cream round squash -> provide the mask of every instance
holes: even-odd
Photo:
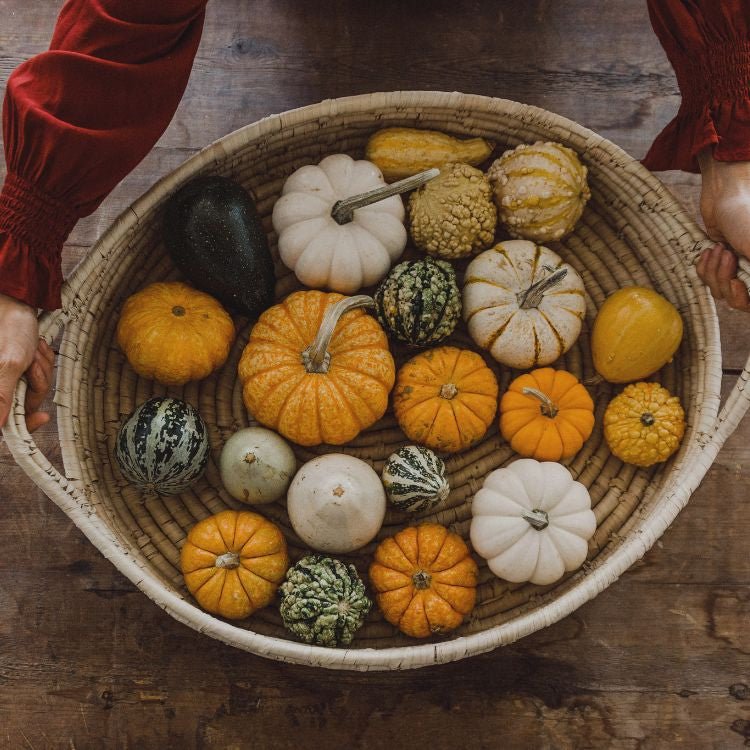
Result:
[[[386,275],[393,262],[400,257],[406,245],[405,210],[401,197],[394,195],[357,209],[350,220],[341,224],[331,215],[336,202],[385,186],[385,182],[379,168],[369,161],[353,159],[345,154],[335,154],[325,158],[317,165],[306,165],[294,172],[284,183],[281,196],[274,205],[272,216],[273,226],[278,235],[278,248],[282,262],[294,272],[300,282],[314,289],[327,289],[350,295],[363,287],[374,285]]]
[[[517,369],[529,369],[550,364],[569,350],[579,336],[586,309],[583,281],[578,273],[550,249],[524,240],[514,240],[499,243],[476,257],[469,265],[465,273],[463,292],[463,313],[469,332],[476,344],[487,350],[498,362]]]
[[[490,166],[487,175],[492,186],[500,220],[512,236],[542,242],[560,239],[572,231],[591,195],[587,182],[587,168],[582,164],[573,150],[558,143],[550,142],[537,142],[533,144],[522,144],[506,152]]]
[[[296,459],[290,446],[284,439],[271,430],[261,427],[248,427],[235,432],[223,446],[219,463],[221,480],[226,490],[236,499],[252,505],[271,503],[283,497],[294,475],[296,468]]]
[[[591,509],[591,499],[585,486],[574,480],[568,469],[558,463],[521,459],[494,471],[487,476],[482,487],[473,499],[470,538],[475,551],[487,560],[489,568],[496,576],[514,583],[527,582],[542,585],[554,583],[566,573],[579,568],[586,559],[589,540],[596,530],[596,518]]]
[[[370,465],[359,459],[345,454],[325,454],[304,464],[293,480],[287,495],[287,508],[291,524],[301,540],[315,550],[331,553],[344,553],[359,549],[373,539],[382,526],[386,509],[386,494],[379,477]]]

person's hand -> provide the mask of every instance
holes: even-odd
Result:
[[[0,294],[0,427],[4,426],[11,410],[14,391],[21,376],[26,373],[28,381],[25,404],[27,429],[31,432],[48,422],[50,418],[48,414],[39,410],[51,385],[54,362],[54,353],[47,343],[38,337],[38,327],[36,311],[28,305],[5,295]]]
[[[750,259],[750,162],[721,162],[714,159],[710,150],[702,151],[698,158],[702,176],[701,211],[708,236],[717,241],[716,245],[703,253],[697,265],[698,275],[708,286],[714,298],[726,301],[731,307],[739,310],[750,311],[750,297],[744,284],[737,277],[737,254]]]

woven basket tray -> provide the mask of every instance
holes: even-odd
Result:
[[[721,365],[718,323],[713,303],[692,267],[707,240],[658,180],[618,147],[572,122],[542,110],[504,100],[435,92],[399,92],[338,99],[274,116],[248,126],[211,145],[162,180],[120,216],[74,272],[63,290],[63,310],[41,318],[41,332],[50,341],[62,330],[55,402],[65,473],[63,477],[37,449],[23,422],[24,382],[18,386],[16,406],[5,435],[15,459],[116,567],[177,620],[231,645],[275,659],[332,668],[360,669],[404,669],[455,660],[506,644],[557,621],[603,590],[649,549],[683,507],[749,405],[743,391],[747,369],[719,414]],[[589,327],[606,296],[619,287],[635,284],[653,287],[677,305],[685,324],[685,337],[672,363],[659,373],[659,381],[682,399],[689,425],[679,453],[666,465],[641,471],[612,458],[601,431],[603,410],[616,389],[604,382],[589,388],[596,401],[597,428],[580,453],[567,463],[574,476],[590,489],[598,525],[585,567],[551,587],[506,584],[481,567],[478,602],[469,620],[451,636],[424,642],[403,637],[374,610],[350,649],[327,649],[299,644],[283,629],[277,609],[272,605],[243,623],[229,623],[200,611],[185,590],[179,570],[179,551],[189,528],[200,519],[228,507],[240,507],[223,491],[217,468],[218,455],[229,434],[253,422],[243,406],[235,369],[252,325],[244,319],[241,334],[224,369],[205,381],[168,389],[136,376],[115,344],[115,326],[125,298],[149,282],[178,278],[161,242],[161,210],[165,199],[186,181],[200,174],[222,174],[237,180],[253,193],[275,252],[270,214],[286,176],[299,167],[341,150],[361,159],[368,136],[379,128],[396,125],[435,128],[459,135],[480,135],[498,142],[498,150],[539,139],[559,141],[577,151],[587,166],[593,196],[575,232],[562,243],[550,243],[582,275],[587,293],[587,320],[578,343],[558,364],[589,383],[594,376],[589,347]],[[121,478],[112,456],[113,440],[122,418],[150,396],[166,394],[181,398],[196,406],[209,426],[213,458],[205,475],[191,490],[179,496],[146,500]],[[471,500],[487,473],[515,458],[494,427],[480,445],[447,460],[452,491],[447,503],[429,516],[468,538]],[[407,442],[390,413],[343,450],[371,462],[378,472],[391,451]],[[260,509],[285,529],[293,560],[305,551],[290,527],[283,503]],[[278,299],[297,288],[295,277],[277,261]],[[415,520],[390,510],[378,539]],[[365,573],[376,542],[349,558]],[[494,366],[503,390],[516,373]],[[331,449],[296,450],[300,462]],[[471,346],[463,325],[450,341]]]

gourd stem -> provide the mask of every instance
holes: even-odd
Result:
[[[308,373],[327,373],[330,366],[330,355],[328,348],[332,337],[340,318],[347,312],[354,309],[374,304],[374,300],[366,295],[357,295],[350,297],[346,297],[328,308],[325,312],[319,329],[315,339],[301,354],[301,359]]]
[[[551,275],[538,281],[531,286],[523,293],[518,295],[519,299],[519,308],[524,309],[535,308],[539,306],[545,293],[551,288],[559,283],[567,276],[568,268],[560,268]]]
[[[216,557],[215,567],[229,569],[231,569],[239,567],[240,561],[240,557],[238,553],[234,552],[227,552]]]
[[[424,590],[430,587],[431,577],[429,573],[423,570],[419,570],[413,574],[412,579],[414,585],[417,590]]]
[[[524,387],[522,391],[523,394],[532,396],[538,399],[541,403],[541,411],[544,416],[551,418],[555,418],[558,414],[558,410],[555,404],[548,396],[537,389],[528,387]]]
[[[654,418],[653,414],[647,412],[641,415],[640,420],[643,425],[647,427],[653,426],[655,422],[655,418]]]
[[[549,524],[549,519],[548,515],[545,511],[538,509],[533,509],[524,513],[522,517],[525,520],[536,530],[540,531],[546,528]]]
[[[391,184],[382,186],[367,192],[355,195],[336,202],[332,207],[331,215],[336,222],[341,225],[351,222],[355,210],[395,195],[412,190],[424,184],[438,175],[441,171],[435,167]]]
[[[441,386],[439,393],[440,397],[449,400],[453,399],[458,393],[458,389],[454,383],[446,383]]]

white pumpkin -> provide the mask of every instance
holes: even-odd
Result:
[[[537,142],[533,144],[521,144],[514,149],[507,151],[490,166],[487,176],[492,187],[500,221],[504,223],[507,230],[512,236],[543,242],[560,239],[572,231],[591,195],[587,181],[587,169],[572,149],[555,142]]]
[[[331,553],[344,553],[358,549],[373,539],[382,526],[386,509],[386,494],[379,477],[370,465],[359,459],[345,454],[328,454],[313,459],[302,466],[293,480],[287,495],[287,508],[291,524],[300,539],[313,549]]]
[[[551,364],[569,350],[579,336],[586,309],[583,281],[575,269],[548,248],[523,240],[512,240],[499,243],[475,258],[468,266],[464,277],[463,298],[463,314],[471,336],[478,346],[488,350],[498,362],[516,369],[529,369]]]
[[[294,172],[285,182],[281,196],[274,205],[272,219],[274,228],[278,235],[278,248],[282,262],[294,272],[300,282],[314,289],[328,289],[345,294],[352,294],[364,287],[374,285],[385,277],[393,262],[401,256],[406,244],[405,211],[401,196],[394,195],[357,209],[351,221],[340,225],[332,216],[333,205],[339,201],[386,185],[378,166],[366,160],[355,160],[345,154],[335,154],[325,158],[317,165],[306,165]]]
[[[274,431],[260,427],[249,427],[236,432],[226,442],[221,452],[219,464],[221,480],[226,490],[236,499],[252,505],[271,503],[283,497],[294,475],[296,468],[296,458],[289,444]]]
[[[586,559],[589,540],[596,530],[596,518],[591,509],[591,499],[586,487],[573,479],[569,471],[560,464],[521,458],[505,468],[497,469],[487,476],[482,487],[473,499],[470,538],[475,551],[487,560],[489,568],[496,576],[515,583],[530,581],[535,584],[545,585],[553,583],[569,571],[579,568]]]

